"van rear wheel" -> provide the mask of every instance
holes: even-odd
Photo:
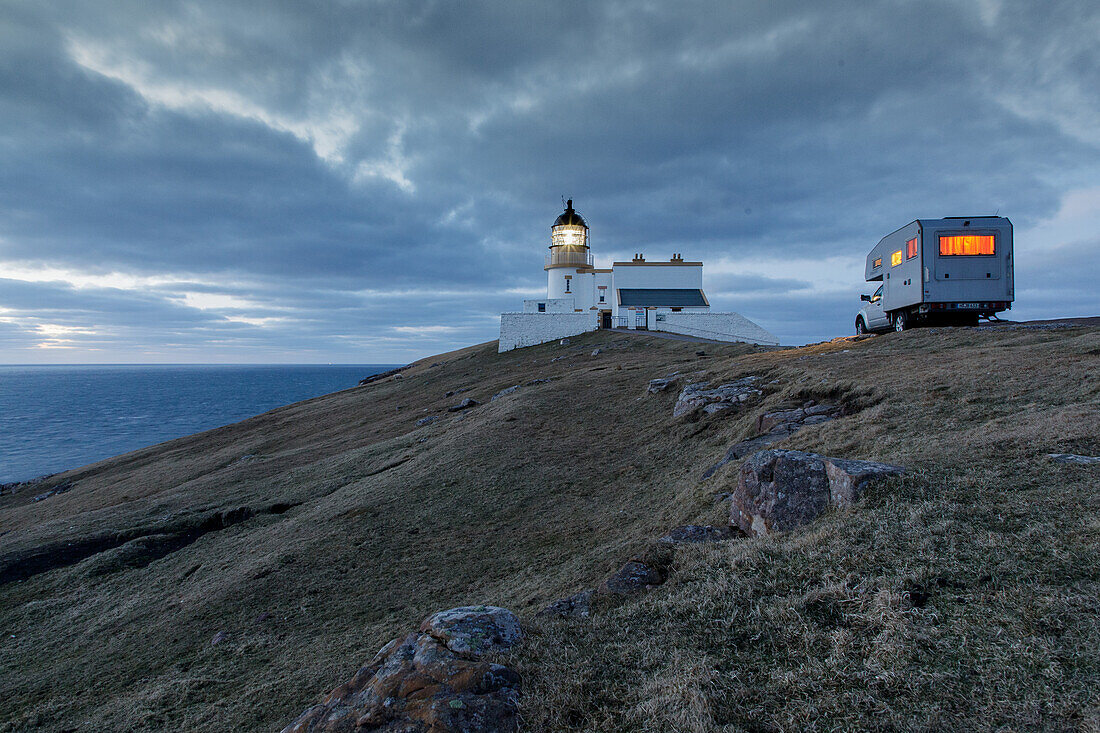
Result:
[[[909,317],[907,313],[903,311],[899,311],[894,316],[894,327],[895,331],[900,332],[904,331],[910,328],[911,326]]]

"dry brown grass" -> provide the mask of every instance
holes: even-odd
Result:
[[[1095,468],[1051,464],[1045,452],[1100,453],[1100,329],[1046,331],[925,330],[784,351],[706,346],[710,358],[696,358],[697,344],[601,334],[499,356],[487,344],[424,361],[398,379],[332,395],[72,472],[76,489],[33,505],[24,497],[0,497],[0,554],[110,532],[157,528],[203,512],[290,502],[295,508],[214,531],[142,567],[130,567],[117,549],[1,587],[0,730],[272,730],[347,677],[391,636],[441,607],[479,602],[507,605],[523,615],[529,639],[512,658],[524,674],[523,719],[527,730],[1029,729],[1097,728],[1100,712],[1100,496]],[[884,485],[853,510],[826,516],[801,533],[677,549],[671,580],[648,595],[581,621],[544,621],[532,614],[546,602],[592,585],[669,526],[693,520],[720,521],[728,509],[713,498],[736,479],[735,463],[703,483],[698,477],[734,440],[750,436],[755,413],[810,398],[844,401],[854,414],[795,434],[785,444],[829,454],[894,461],[911,467],[907,476]],[[741,414],[672,420],[672,394],[645,396],[648,379],[674,371],[702,370],[713,380],[760,373],[770,383],[764,401]],[[503,387],[549,376],[555,379],[489,404],[488,397]],[[458,421],[443,409],[466,395],[486,403]],[[424,414],[445,415],[430,427],[413,429]],[[462,385],[472,391],[448,400],[442,394]],[[229,640],[209,645],[221,629]]]

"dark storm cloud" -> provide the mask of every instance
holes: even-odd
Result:
[[[857,262],[879,237],[914,218],[999,211],[1052,257],[1037,256],[1018,278],[1037,315],[1056,315],[1060,303],[1088,311],[1099,266],[1092,259],[1066,261],[1044,225],[1061,217],[1068,196],[1097,187],[1100,164],[1098,37],[1100,13],[1092,2],[894,2],[653,3],[612,0],[548,4],[397,2],[106,2],[6,3],[0,13],[0,262],[23,279],[45,270],[82,287],[0,283],[0,326],[34,340],[45,326],[92,329],[71,335],[128,354],[142,347],[167,354],[178,344],[216,354],[312,355],[325,360],[394,360],[495,337],[495,315],[544,287],[540,261],[560,194],[572,195],[591,224],[597,259],[677,252],[708,263],[705,282],[715,307],[736,309],[792,342],[824,338],[849,327],[862,284],[836,262]],[[24,359],[8,335],[0,360]],[[134,283],[111,289],[118,273]]]

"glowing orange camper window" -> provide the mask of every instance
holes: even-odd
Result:
[[[939,255],[946,256],[995,255],[995,237],[991,235],[947,235],[939,237]]]
[[[882,258],[876,258],[873,263],[873,268],[877,268],[881,267],[882,263]]]
[[[918,247],[917,238],[914,237],[906,242],[906,259],[912,259],[918,255]]]
[[[892,253],[891,258],[891,266],[896,266],[901,264],[903,257],[903,253],[901,249]]]

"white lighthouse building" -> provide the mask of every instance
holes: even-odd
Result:
[[[647,262],[642,254],[636,254],[630,262],[615,262],[607,269],[595,268],[591,251],[588,225],[568,200],[565,212],[558,216],[551,228],[551,242],[544,266],[547,276],[546,298],[525,300],[523,312],[503,313],[501,317],[499,352],[534,345],[593,330],[619,328],[664,331],[722,341],[776,345],[779,341],[774,335],[736,313],[713,313],[702,287],[702,262],[688,262],[676,253],[669,261]]]

